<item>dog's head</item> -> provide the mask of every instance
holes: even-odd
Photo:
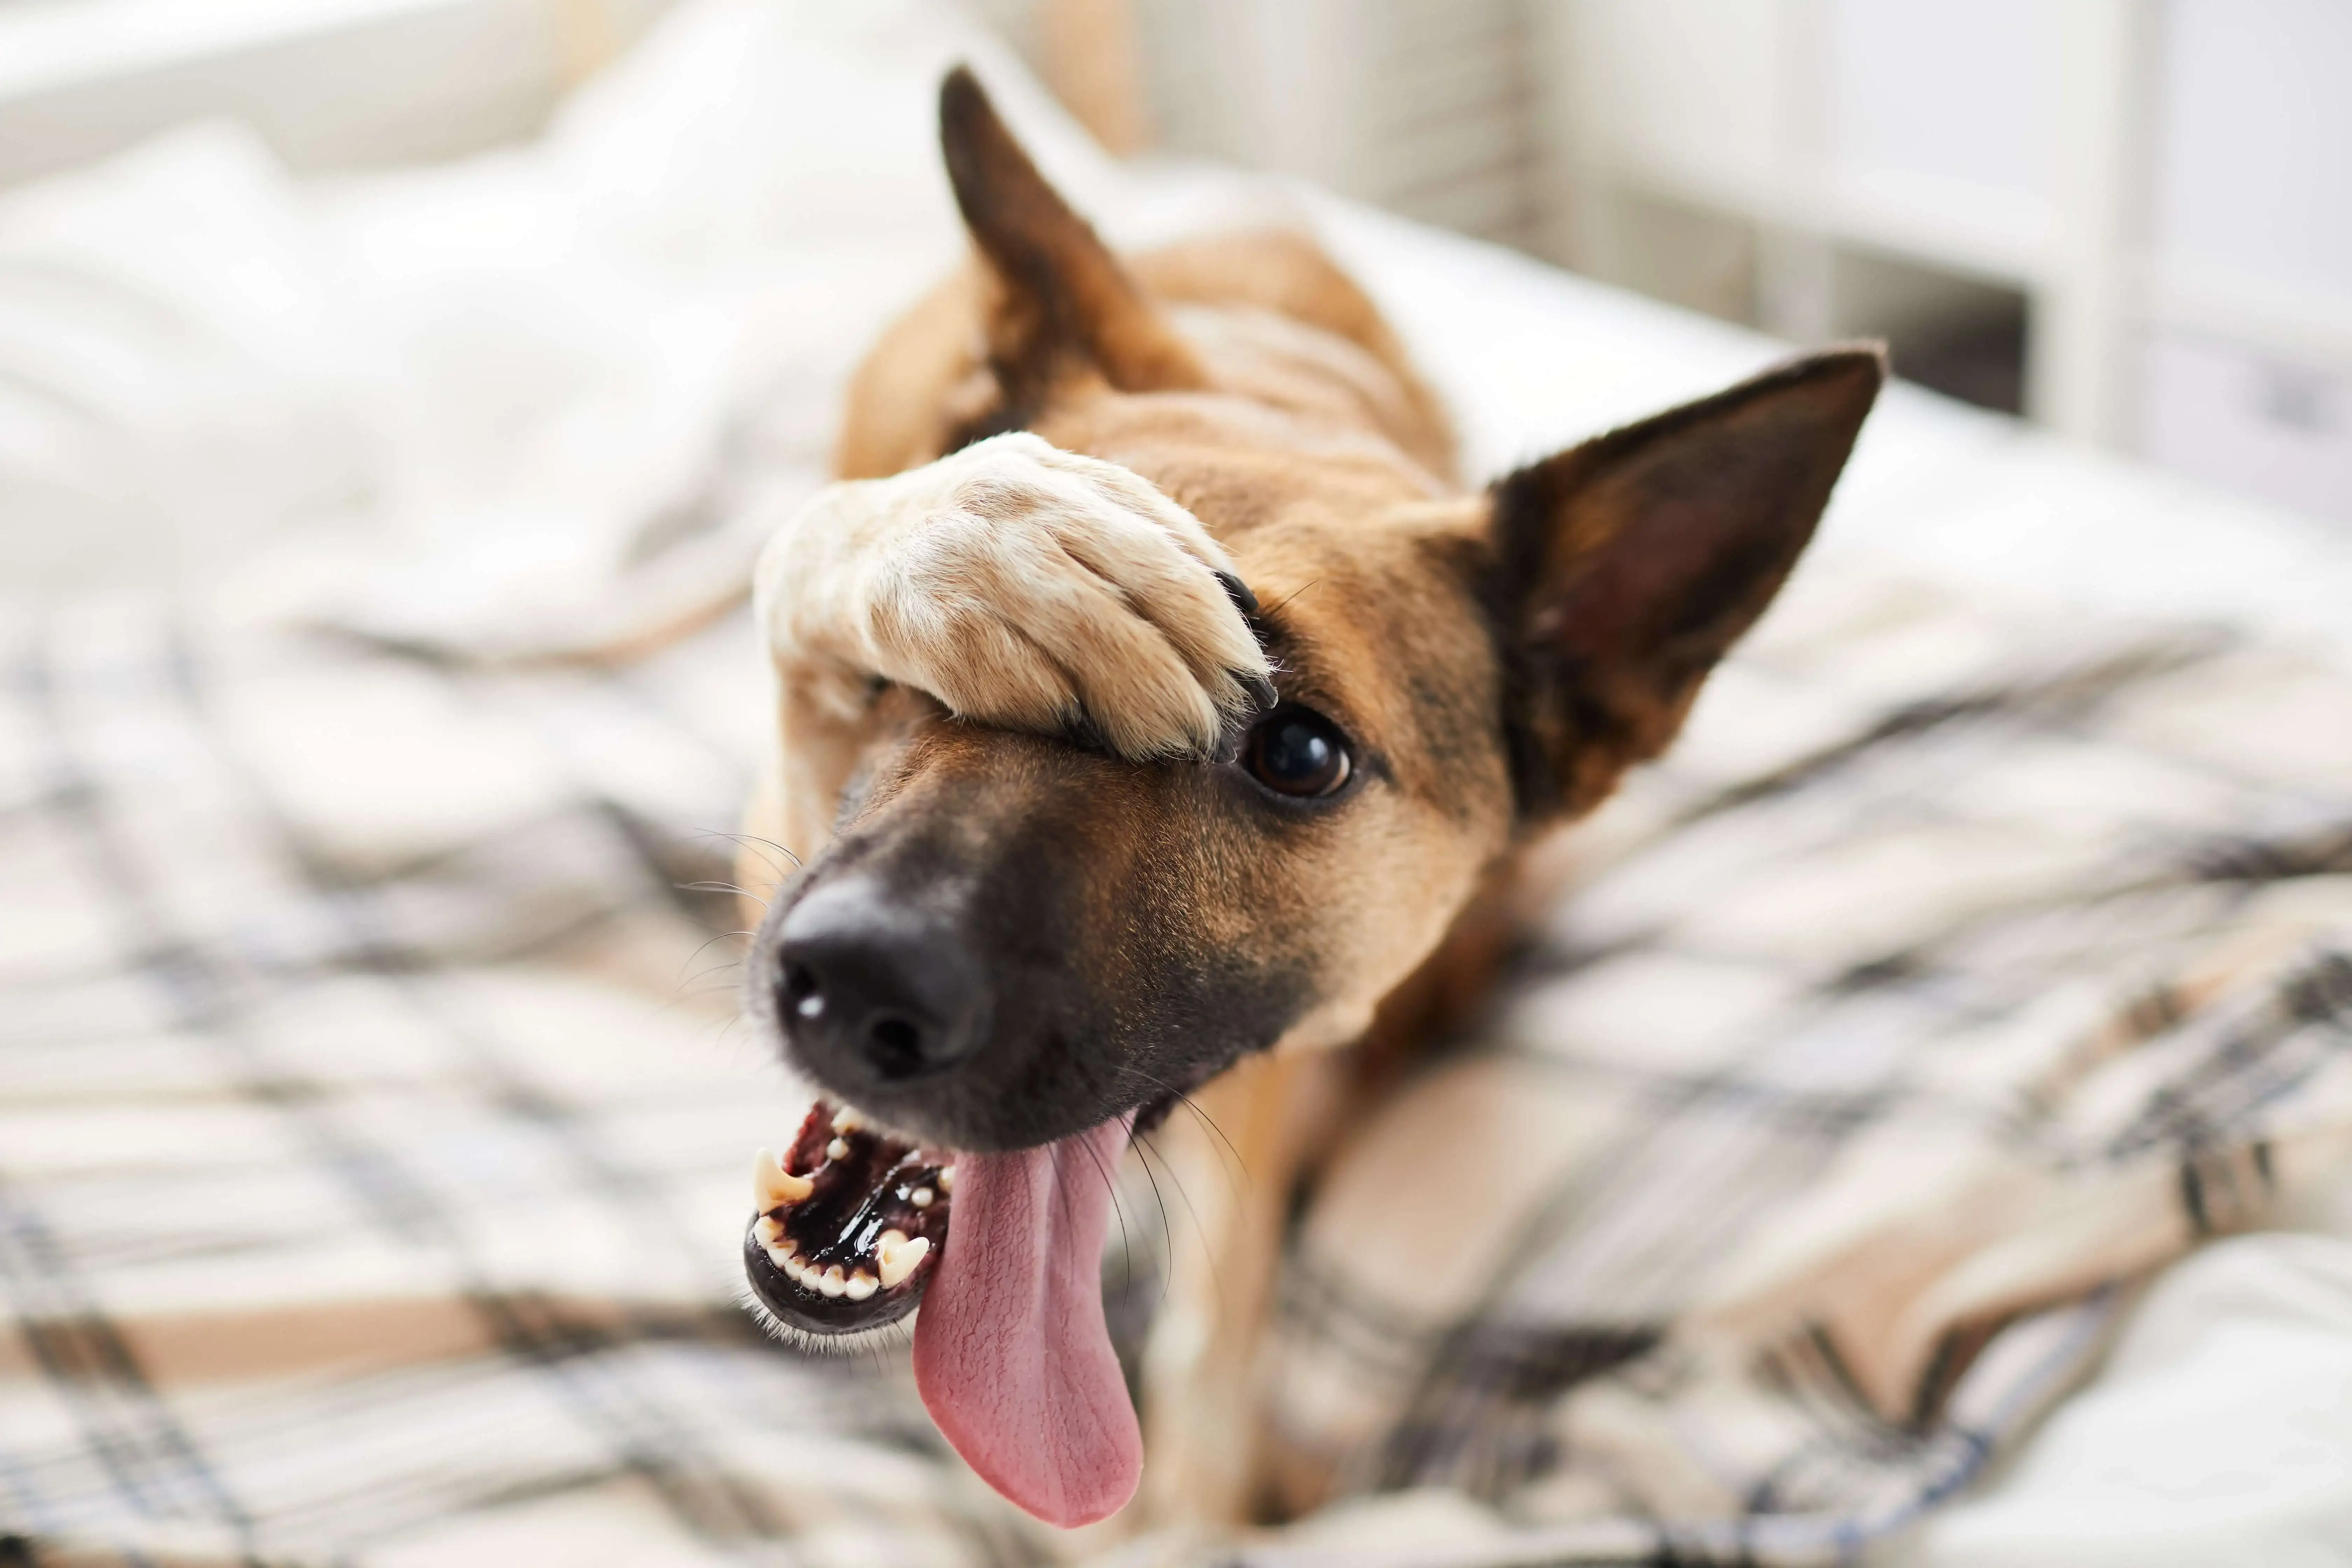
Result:
[[[886,694],[823,847],[765,916],[751,997],[797,1065],[856,1104],[950,1147],[993,1151],[1039,1144],[1138,1109],[1277,1042],[1343,1043],[1433,947],[1492,861],[1523,836],[1600,802],[1624,768],[1667,745],[1709,669],[1767,605],[1810,536],[1882,376],[1871,351],[1821,354],[1520,469],[1476,498],[1447,499],[1423,459],[1444,437],[1411,423],[1416,398],[1395,362],[1310,321],[1268,326],[1254,300],[1229,313],[1149,295],[1040,178],[964,77],[944,93],[946,156],[984,266],[987,346],[966,387],[863,415],[915,432],[898,459],[914,463],[992,429],[1019,426],[1135,469],[1190,509],[1230,552],[1256,601],[1249,623],[1275,661],[1280,699],[1225,762],[1130,763],[1085,741],[966,726],[912,694]],[[813,984],[858,995],[804,1026],[794,1009]],[[1357,295],[1327,314],[1370,314]]]
[[[1238,566],[1248,626],[1273,660],[1278,700],[1219,758],[1131,762],[1077,734],[1028,734],[961,723],[917,693],[877,691],[856,754],[828,758],[819,794],[839,793],[829,832],[803,823],[770,829],[815,850],[764,917],[751,966],[751,1007],[798,1068],[839,1098],[912,1135],[885,1170],[930,1171],[949,1156],[1055,1145],[1165,1103],[1250,1052],[1345,1044],[1437,946],[1491,868],[1519,841],[1601,801],[1623,770],[1671,741],[1707,672],[1770,601],[1810,536],[1883,376],[1873,351],[1824,353],[1522,468],[1475,497],[1446,487],[1444,434],[1365,299],[1297,240],[1266,239],[1123,266],[1038,175],[966,77],[942,94],[946,160],[978,253],[974,275],[908,319],[863,376],[844,452],[853,472],[916,465],[993,431],[1018,427],[1134,470],[1197,516]],[[814,1128],[801,1164],[832,1144]],[[967,348],[975,306],[985,342]]]

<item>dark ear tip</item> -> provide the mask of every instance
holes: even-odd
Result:
[[[941,79],[939,100],[942,121],[949,121],[967,115],[987,105],[987,96],[969,65],[960,62],[951,68]]]
[[[1804,357],[1796,363],[1803,372],[1802,379],[1826,379],[1850,378],[1866,385],[1873,395],[1892,374],[1888,348],[1884,339],[1870,339],[1832,345]]]
[[[1871,410],[1890,373],[1886,346],[1882,340],[1866,340],[1830,346],[1787,362],[1747,384],[1755,392],[1798,393],[1798,403],[1783,407],[1811,409],[1812,417],[1857,429]]]
[[[939,97],[940,146],[953,195],[968,224],[977,224],[982,219],[992,186],[1002,185],[1009,172],[1002,167],[1008,160],[1025,168],[1025,161],[1005,129],[987,92],[968,64],[958,63],[941,79]]]
[[[969,147],[997,118],[991,99],[968,64],[958,63],[942,78],[939,93],[939,112],[941,141],[951,161],[961,148]]]

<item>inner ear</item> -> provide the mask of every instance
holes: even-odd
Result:
[[[1605,795],[1625,766],[1660,752],[1673,739],[1707,673],[1763,612],[1810,539],[1885,374],[1883,350],[1867,346],[1830,351],[1793,362],[1715,395],[1599,437],[1513,473],[1494,487],[1489,592],[1508,671],[1507,721],[1522,812],[1537,817],[1586,810]]]
[[[1121,391],[1195,388],[1206,383],[1197,360],[1156,304],[1142,292],[1108,248],[1047,182],[1008,131],[973,74],[960,65],[942,82],[940,103],[942,152],[955,196],[986,274],[985,331],[989,362],[1003,400],[979,435],[1026,426],[1061,377],[1092,374]]]

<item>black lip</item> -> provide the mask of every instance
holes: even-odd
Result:
[[[882,1290],[863,1301],[826,1297],[798,1286],[772,1263],[756,1236],[756,1215],[743,1233],[744,1265],[747,1281],[761,1306],[783,1324],[810,1334],[828,1337],[885,1328],[905,1317],[919,1305],[934,1268],[929,1259],[896,1289]]]

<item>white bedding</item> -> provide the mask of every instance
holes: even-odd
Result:
[[[164,576],[223,581],[255,613],[328,617],[404,639],[496,654],[596,642],[663,618],[741,577],[765,519],[819,482],[837,384],[880,321],[960,248],[931,148],[927,79],[953,57],[975,55],[1051,172],[1129,242],[1234,216],[1303,216],[1374,293],[1459,416],[1473,478],[1727,381],[1784,353],[1783,345],[1573,279],[1527,259],[1316,195],[1206,170],[1117,171],[965,20],[927,5],[861,9],[704,0],[683,8],[638,57],[577,99],[541,143],[457,167],[321,187],[298,186],[235,126],[204,127],[0,202],[0,564],[9,593]],[[2250,1237],[2208,1248],[2156,1285],[2098,1382],[2062,1409],[1994,1485],[1947,1511],[1895,1561],[1919,1563],[2352,1563],[2352,1200],[2297,1234]],[[1874,416],[1819,548],[1888,552],[1937,573],[2126,613],[2225,618],[2322,640],[2352,659],[2352,534],[2211,493],[1900,386]]]

